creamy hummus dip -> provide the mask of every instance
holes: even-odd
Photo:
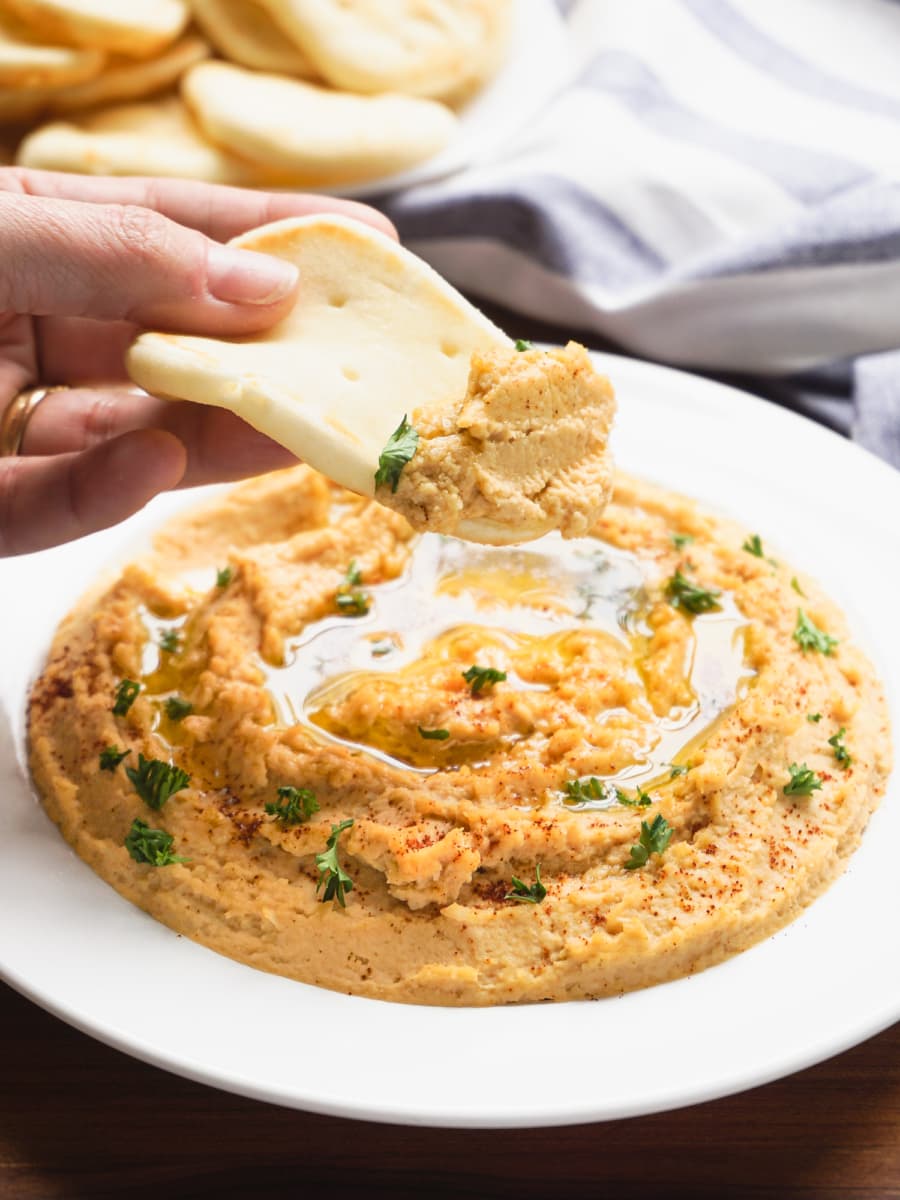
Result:
[[[250,482],[162,529],[148,553],[86,598],[61,627],[30,701],[30,763],[46,809],[81,857],[119,892],[180,933],[251,966],[341,991],[396,1001],[462,1006],[606,996],[695,972],[747,947],[790,921],[842,871],[882,793],[891,761],[882,687],[832,602],[752,535],[679,497],[622,476],[590,537],[564,542],[557,534],[520,548],[477,547],[437,535],[416,536],[401,515],[331,484],[307,467]]]

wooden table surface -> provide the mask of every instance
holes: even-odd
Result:
[[[92,1041],[0,984],[0,1200],[112,1197],[134,1200],[189,1197],[248,1198],[315,1196],[319,1200],[469,1196],[555,1199],[659,1197],[688,1200],[773,1197],[779,1200],[900,1200],[900,1024],[836,1058],[781,1081],[733,1097],[677,1111],[612,1123],[541,1130],[467,1131],[392,1127],[311,1115],[244,1099],[170,1075]],[[552,329],[493,311],[518,336],[559,340]],[[786,1019],[803,1020],[785,996]],[[492,1086],[496,1081],[480,1079],[475,1065],[472,1086]],[[896,953],[896,941],[886,935],[885,952]]]

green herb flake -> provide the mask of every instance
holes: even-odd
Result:
[[[821,789],[822,782],[819,776],[805,764],[792,763],[789,767],[790,779],[783,787],[782,792],[786,795],[809,796],[813,791]]]
[[[625,865],[625,869],[634,870],[644,866],[653,853],[662,855],[668,846],[673,833],[673,829],[661,814],[658,814],[650,825],[647,821],[642,821],[639,842],[631,847],[631,857]]]
[[[165,709],[167,717],[174,722],[178,722],[182,720],[193,712],[193,707],[192,703],[174,695],[167,698],[165,702]]]
[[[681,571],[677,570],[666,586],[665,592],[672,606],[695,615],[720,610],[718,598],[721,594],[719,591],[704,589],[692,583]]]
[[[396,493],[403,468],[414,456],[418,445],[419,437],[418,433],[408,422],[405,414],[400,424],[390,437],[379,457],[378,468],[374,476],[376,488],[385,485],[390,485],[392,493]]]
[[[297,825],[304,822],[321,809],[313,791],[308,789],[285,785],[277,788],[278,802],[269,802],[265,804],[265,812],[276,818],[285,826]]]
[[[679,533],[673,533],[671,536],[671,540],[674,547],[679,550],[683,549],[687,545],[693,542],[695,539],[694,535]]]
[[[670,779],[674,779],[684,775],[691,769],[692,765],[690,762],[686,764],[671,764]]]
[[[819,712],[807,714],[807,721],[816,724],[820,722],[822,718],[822,714]]]
[[[847,731],[842,726],[837,733],[828,739],[828,744],[832,747],[835,759],[841,767],[845,770],[849,768],[853,760],[843,740]]]
[[[585,778],[568,780],[563,785],[563,789],[568,799],[580,803],[584,803],[593,800],[618,800],[623,794],[610,783],[594,776]]]
[[[395,643],[389,638],[383,638],[371,643],[371,647],[370,652],[373,657],[381,657],[390,654],[397,648]]]
[[[125,716],[131,708],[141,689],[141,685],[135,681],[128,679],[122,679],[119,684],[116,691],[114,703],[111,710],[115,716]]]
[[[138,767],[125,767],[126,773],[138,794],[151,809],[158,810],[175,794],[189,785],[190,775],[175,765],[156,759],[146,759],[139,752]]]
[[[362,579],[362,573],[355,560],[351,560],[343,581],[336,593],[335,598],[336,605],[341,613],[352,616],[360,616],[365,615],[369,612],[371,599],[368,593],[361,589]]]
[[[478,695],[484,688],[492,686],[507,679],[507,673],[496,668],[473,665],[461,674],[469,685],[472,695]]]
[[[231,582],[233,578],[233,570],[231,566],[227,566],[217,570],[216,577],[216,586],[222,589],[226,588]]]
[[[548,891],[541,881],[540,872],[540,864],[535,865],[535,883],[531,885],[526,884],[516,876],[511,877],[512,890],[505,895],[504,899],[516,901],[523,903],[537,904],[543,901]]]
[[[124,845],[132,859],[138,863],[159,867],[191,861],[186,858],[171,854],[174,839],[172,835],[161,829],[154,829],[136,817],[124,841]]]
[[[529,351],[535,348],[530,340],[524,339],[515,339],[515,349],[519,352]]]
[[[802,597],[806,599],[806,594],[802,589],[796,576],[793,576],[790,581],[790,585],[794,591]]]
[[[316,855],[315,862],[320,874],[316,887],[317,893],[324,882],[325,888],[321,900],[325,902],[336,900],[341,907],[346,907],[345,898],[346,893],[352,890],[353,882],[351,878],[342,868],[338,859],[338,841],[342,832],[354,825],[353,819],[347,819],[336,825],[332,825],[331,832],[326,844],[326,850]]]
[[[131,753],[130,749],[120,751],[115,745],[109,745],[100,752],[99,761],[100,769],[111,772],[115,770],[120,763]]]
[[[450,738],[450,731],[442,728],[427,729],[417,725],[418,733],[423,739],[430,740],[444,741]]]
[[[811,619],[807,617],[803,609],[798,609],[796,626],[792,637],[804,653],[808,650],[813,650],[829,656],[833,655],[834,647],[838,646],[838,640],[819,628]]]
[[[172,654],[177,652],[180,647],[180,640],[178,631],[173,628],[165,630],[161,635],[159,642],[161,649],[166,653]]]
[[[757,534],[753,534],[744,541],[741,548],[748,553],[759,558],[765,557],[761,537]]]
[[[618,803],[627,807],[648,807],[652,805],[653,799],[651,795],[643,790],[638,786],[634,797],[630,797],[625,793],[617,789],[617,795]]]

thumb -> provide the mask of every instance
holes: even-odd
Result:
[[[69,541],[119,522],[144,506],[156,493],[177,486],[186,468],[186,452],[178,438],[159,430],[142,430],[129,433],[84,452],[41,457],[13,457],[0,459],[0,556],[24,554]]]
[[[222,335],[248,333],[268,327],[289,310],[298,280],[297,267],[274,257],[223,245],[144,206],[95,204],[0,192],[0,309],[38,316],[53,315],[127,320],[143,326]]]

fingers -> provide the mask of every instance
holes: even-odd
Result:
[[[296,460],[288,450],[256,431],[229,411],[203,405],[168,402],[123,389],[72,389],[50,394],[38,405],[28,422],[20,453],[27,456],[63,455],[86,450],[135,430],[160,428],[177,437],[186,450],[187,460],[180,486],[232,481],[295,464]]]
[[[38,197],[75,200],[97,204],[134,205],[151,208],[184,226],[196,229],[219,241],[226,241],[248,230],[271,221],[320,212],[334,212],[368,223],[395,238],[397,232],[386,217],[367,205],[332,197],[299,193],[269,193],[186,180],[81,176],[15,167],[0,170],[0,190],[16,191]]]
[[[0,556],[28,553],[77,538],[119,522],[144,506],[155,494],[177,485],[185,469],[185,450],[179,441],[168,432],[141,430],[102,444],[81,454],[67,454],[46,458],[10,458],[0,460]]]
[[[142,325],[224,335],[247,333],[267,327],[289,310],[299,276],[295,266],[270,256],[224,246],[147,208],[44,199],[0,193],[0,308],[20,313],[130,320]]]

